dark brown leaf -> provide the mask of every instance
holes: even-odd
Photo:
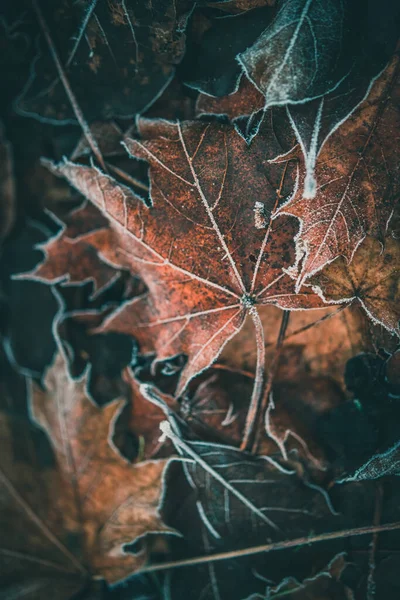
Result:
[[[70,380],[64,358],[59,354],[45,381],[46,390],[34,386],[31,403],[32,418],[48,435],[54,454],[55,464],[46,469],[32,457],[24,462],[14,453],[7,420],[2,417],[2,432],[1,477],[3,489],[1,518],[2,540],[0,554],[5,572],[9,571],[28,586],[30,579],[39,589],[47,585],[51,597],[70,598],[73,584],[78,590],[89,577],[102,577],[111,583],[125,578],[145,563],[147,555],[145,550],[136,555],[125,552],[123,546],[151,532],[171,532],[160,519],[157,509],[161,491],[161,476],[165,465],[164,461],[145,462],[132,465],[120,456],[111,442],[113,425],[124,405],[124,400],[118,400],[99,410],[87,397],[85,377],[79,381]],[[58,583],[59,573],[70,573],[67,582]],[[32,598],[43,599],[42,591],[38,591]]]

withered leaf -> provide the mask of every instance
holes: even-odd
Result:
[[[126,144],[131,155],[149,162],[150,168],[152,208],[148,209],[131,191],[94,167],[87,167],[66,161],[53,167],[54,172],[63,175],[108,216],[116,233],[115,241],[98,240],[97,245],[102,255],[112,264],[118,264],[140,275],[149,290],[147,294],[124,307],[109,320],[107,328],[131,334],[137,338],[143,351],[156,351],[159,360],[184,352],[189,358],[181,377],[178,396],[193,375],[210,365],[225,344],[241,327],[248,312],[256,319],[257,304],[274,303],[285,308],[314,308],[323,305],[309,287],[295,294],[292,279],[285,271],[296,264],[296,221],[287,217],[270,222],[269,217],[281,198],[276,190],[281,187],[282,195],[290,194],[293,183],[294,165],[268,165],[267,158],[278,143],[273,135],[258,136],[250,148],[231,126],[194,122],[174,123],[141,119],[139,125],[142,141],[127,139]],[[264,204],[265,229],[256,229],[254,210],[257,201]],[[93,233],[90,243],[97,244]]]
[[[187,85],[210,96],[224,96],[235,91],[242,76],[242,70],[236,58],[238,54],[246,49],[262,32],[270,22],[273,15],[272,8],[268,6],[230,17],[215,19],[201,37],[199,43],[188,44],[188,50],[181,68],[183,78]]]
[[[331,516],[325,495],[318,487],[307,487],[294,472],[284,467],[271,457],[250,455],[230,446],[210,443],[189,439],[191,432],[186,430],[184,439],[173,416],[169,413],[169,421],[161,425],[163,430],[172,440],[182,459],[180,463],[172,459],[166,473],[166,490],[163,498],[162,513],[166,521],[184,534],[187,544],[185,555],[205,553],[243,548],[270,540],[279,540],[313,528],[324,527]],[[195,596],[210,599],[227,597],[238,600],[255,591],[265,589],[265,581],[280,579],[294,572],[285,567],[276,569],[277,563],[269,556],[232,558],[221,563],[210,563],[199,568],[189,566],[187,571],[167,581],[166,586],[172,597],[180,597],[189,582]],[[305,571],[301,569],[304,577],[309,573],[308,566]],[[177,490],[186,490],[182,497]]]
[[[112,427],[125,402],[119,399],[99,410],[85,395],[86,378],[74,382],[68,375],[64,358],[60,353],[45,380],[45,389],[34,386],[31,401],[31,416],[47,434],[54,453],[55,465],[48,469],[40,469],[40,464],[21,462],[14,454],[6,439],[2,443],[1,459],[4,507],[2,511],[2,549],[0,553],[6,560],[5,568],[19,572],[18,577],[24,582],[24,566],[33,564],[39,576],[43,567],[47,585],[52,591],[51,596],[71,598],[58,589],[54,573],[47,575],[48,563],[79,578],[98,577],[114,582],[124,579],[144,563],[147,556],[145,549],[135,555],[125,551],[123,546],[151,532],[172,532],[161,520],[157,510],[161,489],[161,476],[165,465],[165,461],[153,461],[132,465],[121,457],[111,443]],[[43,478],[43,485],[38,487],[37,478]],[[33,575],[27,570],[28,581]],[[43,598],[40,593],[32,598]],[[6,426],[3,435],[8,436]]]
[[[368,236],[357,249],[352,260],[349,265],[344,257],[339,257],[328,265],[321,271],[309,279],[310,283],[325,302],[338,304],[342,303],[359,302],[372,320],[383,325],[390,331],[400,333],[399,323],[400,319],[400,244],[398,240],[389,237],[384,240],[383,244],[378,240]]]
[[[346,566],[346,561],[345,554],[338,554],[326,567],[326,568],[313,577],[308,578],[301,582],[292,577],[287,578],[281,582],[278,586],[268,587],[265,595],[253,594],[245,600],[276,600],[280,598],[285,598],[285,600],[353,600],[354,597],[350,589],[345,586],[340,580],[342,574]]]
[[[31,600],[41,600],[44,594],[56,592],[57,597],[61,600],[68,600],[83,588],[89,577],[75,553],[75,547],[77,536],[74,520],[68,512],[64,510],[64,502],[69,503],[68,486],[52,464],[44,458],[46,449],[39,445],[37,428],[27,421],[21,419],[13,423],[6,413],[1,413],[0,418],[1,455],[0,460],[0,527],[1,533],[0,556],[1,574],[0,599],[27,597]]]
[[[351,261],[354,253],[360,243],[368,233],[382,239],[400,189],[399,148],[400,121],[399,100],[400,96],[399,75],[399,60],[397,55],[383,74],[375,83],[368,97],[353,114],[332,136],[320,155],[316,169],[318,187],[314,198],[305,198],[303,194],[303,180],[299,184],[298,192],[279,212],[296,216],[300,222],[299,238],[305,245],[305,256],[299,281],[303,281],[340,255]],[[302,180],[305,175],[306,169],[302,170]]]
[[[114,116],[126,117],[141,112],[155,100],[172,79],[175,68],[184,54],[185,44],[184,28],[193,6],[192,0],[158,0],[156,6],[137,0],[86,0],[77,3],[69,0],[56,3],[42,2],[42,9],[68,79],[86,118],[90,121],[110,118]],[[43,42],[33,63],[33,72],[17,101],[17,108],[23,114],[37,117],[57,124],[75,122],[75,117],[49,51]]]
[[[111,238],[108,221],[92,203],[85,203],[84,205],[73,211],[60,223],[61,228],[57,235],[37,247],[45,251],[45,258],[30,272],[21,275],[17,278],[39,281],[51,284],[59,283],[64,284],[92,282],[94,295],[99,295],[116,282],[123,272],[117,266],[108,264],[101,256],[99,248],[90,243],[89,233],[99,231],[104,240]],[[139,281],[132,279],[133,288],[132,295],[137,295],[143,291],[143,287]]]
[[[186,459],[181,464],[190,486],[196,491],[196,505],[200,518],[212,539],[219,540],[228,535],[235,536],[246,530],[255,528],[271,539],[281,538],[285,530],[293,533],[300,519],[303,527],[306,519],[316,515],[320,509],[327,514],[331,508],[325,494],[317,491],[315,486],[309,488],[297,478],[296,474],[283,466],[272,457],[246,454],[233,447],[208,442],[183,440],[175,422],[162,422],[161,428],[165,435],[172,440],[178,453]]]
[[[278,11],[273,21],[251,47],[237,57],[250,79],[264,95],[266,106],[302,102],[325,94],[338,84],[337,64],[343,51],[343,34],[346,24],[347,2],[338,2],[334,0],[284,0],[279,3]]]

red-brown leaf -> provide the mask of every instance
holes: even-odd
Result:
[[[142,142],[126,139],[127,148],[134,157],[149,161],[150,168],[152,208],[148,209],[132,192],[95,168],[65,162],[54,169],[65,177],[108,215],[116,233],[115,242],[99,249],[109,262],[127,267],[142,277],[150,293],[126,306],[109,321],[109,328],[135,335],[144,351],[156,350],[159,360],[184,352],[189,358],[180,380],[179,394],[193,375],[210,365],[225,344],[241,327],[247,313],[254,309],[252,305],[273,303],[285,308],[315,308],[322,304],[309,288],[296,295],[291,277],[284,270],[296,265],[296,250],[294,241],[296,220],[286,217],[270,222],[270,216],[280,199],[278,187],[284,196],[290,194],[296,167],[295,163],[271,165],[268,161],[282,150],[274,137],[272,125],[266,120],[265,130],[249,147],[232,127],[196,122],[176,123],[141,120],[139,124]],[[262,202],[266,229],[256,229],[254,211],[256,202]]]
[[[299,184],[298,192],[279,212],[295,216],[299,219],[301,227],[299,236],[305,246],[306,255],[303,263],[300,283],[340,255],[351,261],[355,251],[367,233],[383,238],[387,222],[400,192],[400,110],[399,59],[396,55],[392,62],[373,87],[368,97],[348,120],[339,127],[328,142],[319,157],[316,168],[316,178],[319,185],[315,197],[311,199],[303,198],[303,181]]]

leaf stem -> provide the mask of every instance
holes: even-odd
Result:
[[[104,171],[106,170],[103,158],[99,147],[94,137],[72,90],[60,59],[41,9],[37,0],[32,0],[32,4],[40,26],[49,48],[50,53],[54,62],[59,76],[72,107],[75,115],[91,149],[98,162]]]
[[[378,526],[371,526],[342,530],[288,540],[231,551],[190,558],[182,560],[167,562],[160,564],[151,565],[140,570],[135,575],[188,566],[193,566],[213,562],[243,557],[265,552],[287,549],[311,544],[326,541],[361,535],[375,534],[379,532],[400,530],[400,522],[395,523],[390,523]]]
[[[279,332],[275,347],[275,353],[269,370],[268,377],[261,402],[259,414],[264,414],[267,409],[270,397],[273,382],[279,363],[280,356],[290,316],[290,311],[284,310],[283,313]],[[260,432],[257,433],[252,449],[253,453],[257,451],[257,447],[259,443]],[[271,439],[274,439],[273,435]]]
[[[258,312],[255,306],[249,310],[255,329],[257,353],[257,361],[252,395],[248,412],[247,414],[244,433],[240,449],[245,451],[249,451],[253,445],[254,435],[254,430],[259,413],[260,404],[262,399],[265,373],[265,343],[263,326]]]

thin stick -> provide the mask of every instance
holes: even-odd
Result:
[[[322,317],[317,320],[310,323],[294,331],[285,337],[285,341],[289,340],[298,335],[312,328],[329,319],[334,317],[346,309],[353,305],[353,302],[345,305],[340,306],[337,310]],[[268,348],[277,343],[275,342],[269,342],[265,344],[265,348]],[[246,352],[243,356],[244,359],[249,356],[252,352]]]
[[[103,158],[99,147],[80,108],[75,96],[72,90],[61,62],[59,56],[52,39],[49,29],[45,20],[41,9],[37,0],[32,0],[33,7],[38,19],[39,23],[48,45],[51,55],[53,59],[59,76],[71,104],[72,108],[90,147],[98,162],[104,171],[106,170]]]
[[[284,337],[286,341],[306,331],[335,316],[347,308],[348,308],[352,303],[340,306],[337,310],[331,313],[325,315],[319,319],[300,328],[291,333],[287,336]],[[266,347],[273,345],[273,342],[266,344]]]
[[[290,316],[290,311],[283,311],[280,329],[276,343],[274,356],[269,370],[268,377],[261,402],[260,410],[260,414],[264,414],[267,409],[273,382],[279,363],[282,347]],[[260,441],[260,429],[257,433],[252,450],[254,452],[256,452]]]
[[[183,560],[167,562],[160,564],[151,565],[140,570],[135,575],[188,566],[193,566],[213,562],[238,558],[252,555],[260,553],[287,549],[311,544],[326,541],[360,535],[365,535],[388,531],[400,530],[400,522],[376,526],[371,526],[349,529],[300,538],[262,545],[250,547],[244,549],[201,556]]]
[[[256,307],[252,307],[249,312],[252,318],[255,329],[257,352],[257,361],[252,395],[249,408],[246,419],[244,434],[240,449],[246,451],[251,449],[254,437],[254,428],[257,422],[259,412],[259,408],[263,393],[265,366],[265,343],[263,326],[258,312]]]
[[[375,596],[375,582],[376,556],[379,532],[375,531],[372,536],[369,552],[369,559],[367,585],[367,600],[374,600]],[[379,525],[381,520],[383,497],[383,488],[381,484],[378,484],[376,491],[375,506],[374,520],[373,522],[375,526]]]

